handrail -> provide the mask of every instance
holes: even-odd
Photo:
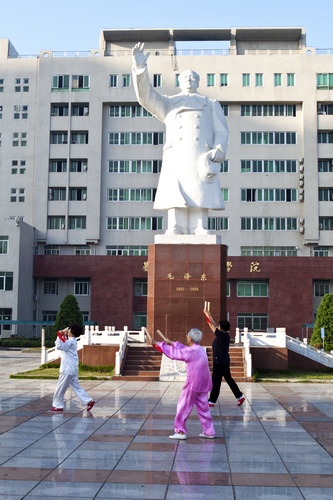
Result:
[[[119,375],[121,370],[122,362],[124,358],[127,346],[129,342],[145,343],[145,328],[143,327],[139,330],[128,330],[128,326],[124,326],[122,330],[117,330],[112,326],[107,326],[101,331],[98,326],[90,326],[86,325],[84,334],[77,338],[78,346],[78,350],[82,349],[84,345],[114,345],[119,346],[119,351],[116,352],[115,374]],[[59,351],[54,347],[46,350],[45,345],[45,330],[42,328],[42,339],[41,364],[45,364],[51,361],[57,360],[60,356]]]

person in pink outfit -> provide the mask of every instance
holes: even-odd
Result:
[[[155,348],[166,355],[169,359],[183,361],[186,363],[187,378],[177,404],[177,410],[174,422],[175,433],[169,436],[170,439],[177,439],[182,440],[187,439],[187,431],[186,422],[194,406],[195,406],[202,426],[203,432],[198,436],[202,438],[214,438],[215,432],[211,415],[209,409],[208,400],[207,396],[212,387],[211,377],[207,355],[205,350],[200,344],[202,337],[202,332],[196,328],[192,328],[188,333],[186,337],[187,346],[179,342],[172,342],[167,339],[163,342],[157,342],[149,336],[148,341]]]

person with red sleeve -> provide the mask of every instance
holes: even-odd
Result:
[[[188,333],[186,337],[186,345],[179,342],[172,342],[167,339],[163,342],[157,342],[148,335],[148,341],[155,348],[166,355],[169,359],[184,361],[186,364],[187,377],[177,404],[177,410],[174,422],[175,433],[169,436],[170,439],[174,439],[183,440],[187,439],[187,431],[186,422],[194,406],[195,406],[202,426],[203,432],[198,436],[202,438],[214,438],[215,434],[213,423],[208,404],[207,395],[211,389],[212,385],[207,355],[205,350],[200,344],[202,337],[202,332],[196,328],[192,328]]]
[[[209,406],[214,407],[219,396],[223,376],[237,400],[237,405],[240,406],[244,403],[245,399],[237,384],[230,373],[230,358],[229,353],[230,337],[229,333],[230,327],[229,321],[225,320],[220,320],[218,324],[216,324],[210,312],[206,309],[204,309],[204,315],[208,324],[215,335],[215,338],[212,344],[213,352],[213,362],[212,385],[212,389],[209,398]]]
[[[81,336],[83,332],[82,326],[74,323],[73,325],[57,332],[57,338],[55,342],[56,348],[61,351],[61,357],[60,372],[52,403],[51,411],[58,412],[63,411],[65,393],[70,386],[82,402],[83,404],[87,405],[87,410],[90,411],[95,403],[89,396],[85,390],[80,386],[78,378],[78,365],[77,342],[76,338]]]

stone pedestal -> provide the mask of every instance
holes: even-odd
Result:
[[[199,328],[204,333],[202,345],[211,346],[213,335],[204,318],[203,311],[205,301],[210,302],[210,309],[215,320],[226,319],[226,246],[216,243],[210,244],[208,239],[204,242],[197,243],[197,239],[194,235],[191,239],[187,238],[187,243],[174,243],[149,245],[148,254],[148,302],[147,306],[148,320],[148,330],[158,341],[160,337],[154,333],[158,329],[171,340],[178,340],[185,344],[187,332],[193,327]]]

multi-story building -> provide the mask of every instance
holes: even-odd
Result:
[[[99,48],[84,52],[59,53],[44,49],[36,56],[20,56],[7,38],[0,41],[0,320],[54,320],[63,297],[70,292],[76,295],[85,319],[106,325],[138,327],[146,322],[147,275],[144,267],[149,245],[154,243],[154,236],[166,230],[166,212],[152,209],[158,181],[165,133],[164,126],[137,104],[131,76],[132,48],[136,42],[145,42],[145,49],[150,52],[148,64],[151,81],[158,92],[169,95],[179,93],[178,74],[185,69],[193,69],[201,75],[199,92],[221,102],[230,128],[230,141],[226,159],[221,166],[220,179],[226,207],[224,211],[211,211],[209,219],[210,231],[222,236],[222,243],[228,246],[228,310],[232,324],[257,329],[287,326],[288,333],[301,336],[303,323],[312,323],[321,295],[332,291],[333,269],[330,258],[333,248],[333,52],[307,47],[304,28],[160,29],[101,30]],[[0,328],[16,332],[15,326],[0,324]],[[184,48],[183,42],[193,42],[192,48]]]

